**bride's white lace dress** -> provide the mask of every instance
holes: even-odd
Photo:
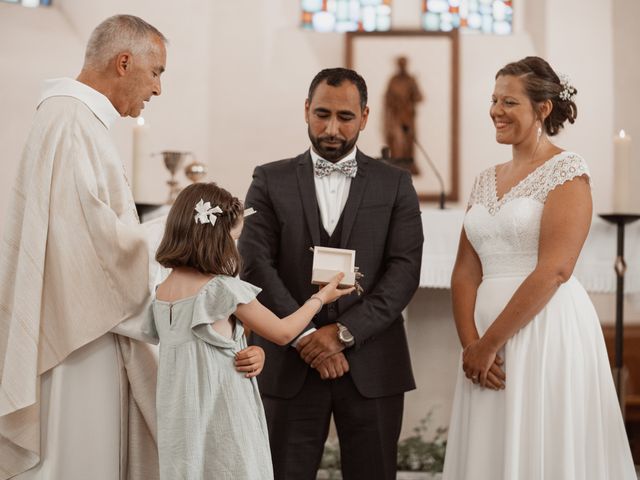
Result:
[[[599,320],[587,293],[574,277],[562,285],[535,318],[508,341],[501,353],[505,360],[506,388],[499,392],[471,384],[459,367],[444,470],[445,480],[637,480],[617,400]],[[541,217],[547,194],[558,186],[579,176],[590,176],[582,157],[570,152],[562,152],[539,167],[501,198],[496,197],[495,166],[482,172],[476,180],[464,224],[466,235],[481,260],[483,277],[477,293],[474,319],[481,336],[503,309],[521,283],[536,266]]]

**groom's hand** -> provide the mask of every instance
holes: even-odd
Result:
[[[349,371],[349,365],[345,355],[341,352],[340,352],[326,358],[325,360],[320,363],[315,367],[323,380],[330,379],[335,379],[341,377]]]
[[[318,329],[314,332],[301,338],[296,348],[297,348],[302,359],[314,368],[325,360],[326,358],[343,350],[345,346],[338,340],[338,329],[337,324],[333,323],[325,326]]]

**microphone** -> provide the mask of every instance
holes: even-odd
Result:
[[[440,173],[431,159],[427,152],[424,148],[418,141],[414,135],[414,143],[425,157],[431,169],[435,175],[438,182],[440,188],[439,199],[439,209],[445,209],[445,204],[446,196],[444,182]],[[402,129],[405,134],[408,134],[410,129],[407,125],[402,125]]]

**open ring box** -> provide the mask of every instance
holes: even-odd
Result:
[[[338,286],[345,287],[353,287],[356,283],[355,255],[357,251],[353,250],[316,246],[313,249],[314,252],[311,284],[322,285],[329,283],[334,276],[341,272],[344,272],[344,277]]]

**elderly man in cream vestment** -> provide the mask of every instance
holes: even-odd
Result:
[[[88,43],[84,66],[77,79],[59,79],[46,82],[20,166],[0,252],[0,478],[70,480],[155,479],[158,475],[155,435],[155,392],[156,359],[148,346],[135,339],[136,323],[149,301],[148,251],[123,167],[108,131],[118,116],[137,116],[151,96],[161,94],[160,77],[166,65],[165,37],[156,29],[137,17],[121,15],[107,19],[95,29]]]

